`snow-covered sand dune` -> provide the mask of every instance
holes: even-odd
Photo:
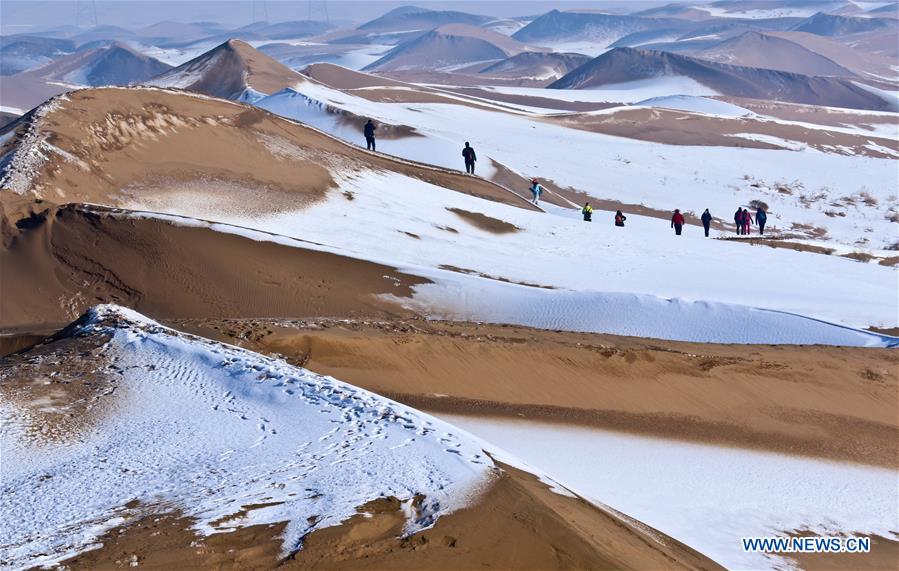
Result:
[[[789,313],[732,304],[664,298],[648,295],[608,292],[571,292],[531,287],[463,276],[440,276],[424,273],[436,282],[417,286],[414,299],[403,302],[405,306],[431,316],[443,319],[524,325],[544,329],[613,334],[649,338],[711,343],[831,345],[873,347],[899,347],[899,338],[882,335]]]
[[[600,430],[531,422],[444,415],[444,418],[529,463],[581,495],[596,500],[667,533],[731,569],[791,569],[795,567],[780,557],[742,551],[740,537],[784,536],[788,533],[831,535],[875,534],[897,542],[897,473],[891,469],[771,453],[664,440]]]
[[[591,290],[587,281],[581,290],[536,287],[543,283],[523,285],[509,282],[506,276],[520,266],[490,265],[488,258],[478,259],[474,244],[462,238],[444,244],[440,233],[463,237],[472,231],[449,233],[441,227],[414,228],[423,235],[413,239],[399,230],[383,229],[384,235],[391,236],[375,251],[361,252],[357,244],[348,244],[348,248],[330,246],[335,242],[324,235],[304,233],[324,242],[316,243],[282,234],[257,230],[244,226],[208,222],[200,219],[145,212],[132,212],[119,215],[160,219],[182,226],[199,226],[256,240],[344,255],[350,250],[357,258],[400,267],[404,273],[425,277],[430,283],[415,285],[412,298],[383,296],[430,318],[517,324],[546,329],[615,334],[640,337],[699,342],[752,344],[815,344],[872,347],[890,347],[899,345],[899,339],[785,311],[757,308],[740,304],[665,298],[654,295]],[[458,244],[464,244],[463,251],[468,253],[466,268],[442,265],[428,255],[448,255]],[[530,274],[551,284],[565,283],[573,286],[590,278],[573,272],[557,275],[535,272]],[[831,261],[864,269],[880,268],[816,255],[796,253],[806,262]],[[784,254],[765,248],[755,250],[764,256],[775,256]],[[412,248],[412,255],[406,258],[395,253]],[[303,213],[291,213],[302,224],[306,224]],[[476,241],[481,233],[475,230],[469,240]],[[719,244],[727,248],[740,247],[730,243]],[[385,216],[384,221],[396,220],[396,216]],[[448,217],[446,224],[461,222]],[[489,271],[500,272],[499,276],[490,276]]]
[[[295,86],[298,97],[275,96],[258,104],[276,113],[310,123],[338,137],[359,144],[362,137],[356,132],[347,132],[334,117],[325,116],[325,106],[389,124],[412,126],[421,137],[378,143],[381,152],[420,161],[462,169],[461,146],[467,140],[478,150],[480,176],[492,177],[488,157],[527,177],[535,176],[603,198],[669,210],[676,208],[698,212],[707,207],[725,221],[737,207],[758,199],[766,203],[773,214],[770,224],[788,231],[798,224],[826,229],[825,239],[861,247],[883,248],[896,242],[890,209],[896,200],[897,177],[895,160],[821,152],[796,141],[775,140],[781,150],[732,147],[669,145],[584,131],[539,120],[541,113],[503,111],[442,103],[410,103],[376,102],[311,81]],[[681,84],[654,80],[645,85],[621,86],[620,92],[565,91],[516,88],[496,88],[500,92],[572,100],[645,102],[649,98],[670,97],[661,100],[669,105],[739,121],[742,113],[733,105],[696,98],[713,93],[686,91]],[[871,145],[877,145],[883,136],[870,132]]]
[[[132,502],[178,510],[196,519],[197,532],[207,534],[241,525],[287,522],[283,546],[285,554],[298,549],[301,537],[312,530],[335,525],[356,513],[356,508],[374,499],[392,496],[407,503],[408,533],[432,525],[437,518],[460,507],[486,482],[492,463],[477,442],[443,422],[372,393],[248,351],[174,332],[129,310],[115,306],[97,306],[64,334],[70,338],[95,337],[97,346],[71,365],[78,371],[90,370],[98,394],[88,394],[89,405],[78,418],[85,426],[48,439],[52,423],[78,407],[78,401],[65,403],[65,384],[41,402],[20,402],[8,376],[16,371],[4,371],[4,397],[0,404],[2,421],[3,479],[0,500],[0,560],[12,569],[52,563],[91,546],[102,531],[121,524],[133,513],[123,506]],[[273,504],[222,524],[222,518],[238,513],[244,505]],[[54,373],[66,379],[66,366],[57,366]],[[419,508],[410,504],[416,495],[425,497]],[[33,382],[51,385],[47,377]]]
[[[135,199],[129,207],[189,215],[327,245],[337,253],[374,261],[432,278],[442,286],[422,286],[416,299],[433,314],[491,321],[509,321],[537,326],[713,342],[882,344],[883,338],[814,321],[819,320],[857,328],[896,326],[896,269],[834,256],[763,247],[703,238],[701,229],[690,227],[677,238],[665,220],[630,215],[625,229],[612,226],[611,213],[596,211],[593,224],[582,223],[574,210],[548,215],[475,198],[396,173],[363,172],[339,182],[342,193],[331,193],[325,200],[302,210],[252,217],[194,203]],[[448,268],[516,283],[558,288],[551,291],[507,286],[499,282],[473,279],[460,283],[465,276],[433,271]],[[463,216],[467,212],[479,213],[500,224],[501,233],[479,228]],[[625,302],[615,310],[608,302]],[[749,310],[761,307],[778,313]]]

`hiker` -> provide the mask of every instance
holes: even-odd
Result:
[[[592,222],[592,218],[593,208],[587,201],[582,209],[583,220],[588,222]]]
[[[545,189],[540,185],[537,179],[531,179],[531,185],[530,190],[533,196],[531,203],[538,206],[539,200],[541,195]]]
[[[767,215],[763,206],[759,206],[756,213],[756,222],[759,228],[760,235],[763,235],[767,219]]]
[[[704,229],[705,237],[709,237],[710,225],[712,220],[712,216],[707,207],[702,214],[701,219]]]
[[[675,229],[676,235],[681,235],[684,222],[685,222],[684,216],[680,213],[679,209],[676,209],[672,217],[671,222],[671,227]]]
[[[742,218],[743,222],[743,235],[750,235],[750,227],[753,221],[750,213],[748,209],[744,209]]]
[[[627,219],[620,210],[617,210],[614,219],[615,226],[620,227],[624,227],[624,223]]]
[[[474,174],[475,170],[475,163],[477,159],[474,149],[470,147],[469,142],[465,142],[465,146],[462,151],[462,155],[465,163],[466,173],[470,174]]]
[[[734,215],[734,219],[736,227],[736,231],[737,235],[742,235],[743,231],[743,211],[742,207],[738,207],[738,209]]]
[[[367,146],[367,150],[374,151],[376,150],[376,146],[374,133],[376,129],[376,127],[370,118],[364,126],[364,134]]]

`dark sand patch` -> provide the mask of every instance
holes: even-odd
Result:
[[[733,237],[727,237],[715,238],[721,240],[735,242],[747,243],[751,245],[760,245],[774,248],[787,249],[795,251],[830,255],[834,254],[835,250],[829,247],[793,242],[785,239],[759,238],[746,238],[735,236]]]
[[[510,223],[486,215],[481,213],[472,212],[456,208],[447,208],[449,211],[454,213],[467,222],[482,230],[495,234],[507,234],[521,231],[522,229]]]
[[[0,291],[0,323],[4,326],[65,322],[97,303],[119,303],[155,317],[195,317],[351,315],[381,315],[407,312],[376,297],[380,294],[411,296],[412,286],[427,281],[381,265],[304,248],[301,240],[293,247],[192,226],[180,226],[165,220],[138,218],[100,208],[71,205],[46,211],[32,226],[13,235],[9,248],[0,250]]]
[[[880,328],[871,326],[867,329],[875,333],[897,337],[899,337],[899,327],[889,328]]]

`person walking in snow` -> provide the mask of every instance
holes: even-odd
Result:
[[[545,189],[541,186],[536,178],[531,180],[530,190],[533,196],[532,204],[537,205],[539,204],[539,200],[541,195]]]
[[[614,219],[614,223],[616,227],[624,227],[624,223],[627,219],[620,210],[617,210]]]
[[[710,225],[712,220],[712,216],[710,213],[708,208],[706,208],[703,213],[701,217],[702,225],[703,223],[705,237],[709,237]]]
[[[748,209],[744,209],[742,218],[743,222],[743,235],[750,235],[750,228],[753,221],[750,213]]]
[[[583,220],[588,222],[592,222],[592,218],[593,208],[587,201],[582,209]]]
[[[374,151],[376,150],[376,145],[374,133],[375,133],[376,127],[370,118],[364,126],[364,134],[367,146],[367,150]]]
[[[756,213],[756,222],[759,228],[760,235],[763,235],[767,219],[767,215],[763,206],[759,206]]]
[[[742,235],[743,231],[743,211],[742,207],[738,207],[738,209],[734,215],[734,219],[736,227],[736,231],[737,235]]]
[[[676,209],[672,217],[671,222],[671,227],[675,229],[676,235],[681,235],[683,227],[685,221],[684,217],[678,209]]]
[[[470,145],[469,142],[465,142],[465,145],[462,151],[462,155],[465,163],[466,173],[470,174],[474,174],[475,170],[475,163],[477,159],[475,151]]]

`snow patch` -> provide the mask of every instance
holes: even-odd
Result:
[[[78,323],[72,335],[99,334],[111,336],[97,353],[106,365],[98,372],[113,379],[116,414],[97,420],[97,425],[74,442],[36,444],[22,436],[23,413],[13,403],[0,403],[3,430],[0,437],[5,460],[0,508],[0,558],[13,569],[51,564],[95,545],[99,534],[138,515],[122,506],[134,500],[158,509],[178,509],[195,520],[195,531],[205,534],[227,531],[235,526],[288,522],[282,543],[285,555],[301,547],[302,537],[310,531],[336,525],[356,513],[356,508],[370,501],[393,496],[404,502],[423,494],[421,508],[409,511],[406,534],[429,527],[440,517],[465,505],[488,479],[493,464],[475,439],[440,420],[356,387],[241,349],[172,331],[130,310],[108,305],[95,308]],[[278,503],[263,510],[253,510],[237,522],[215,523],[251,504]]]

